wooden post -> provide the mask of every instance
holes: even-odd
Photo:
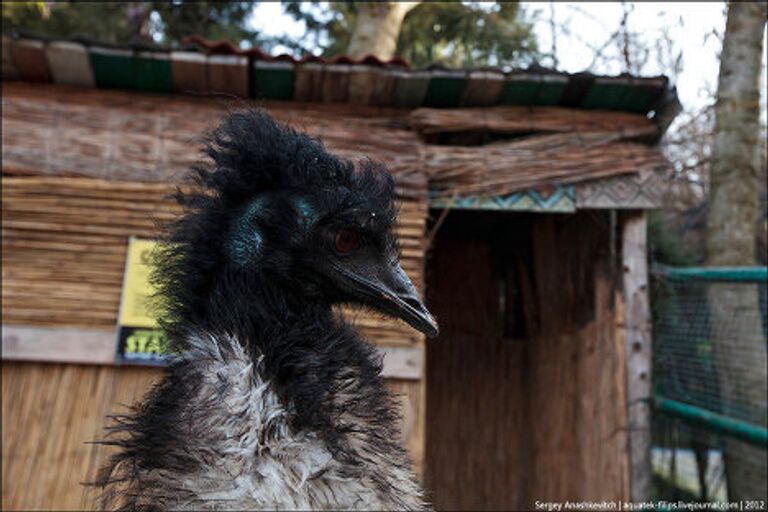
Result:
[[[622,234],[623,299],[625,306],[624,331],[626,343],[627,409],[630,470],[630,497],[633,502],[648,501],[651,497],[651,390],[651,352],[650,315],[648,292],[648,270],[646,244],[647,229],[645,212],[640,210],[626,212],[623,216]]]

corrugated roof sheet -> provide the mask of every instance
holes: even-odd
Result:
[[[72,41],[53,41],[29,38],[15,39],[3,38],[3,78],[71,85],[151,91],[205,94],[226,94],[253,99],[308,101],[414,108],[419,107],[447,108],[498,105],[559,106],[587,109],[604,109],[656,115],[677,103],[676,94],[666,77],[600,76],[587,73],[568,74],[537,67],[506,72],[499,69],[447,69],[437,66],[424,69],[412,69],[406,61],[399,58],[383,61],[371,55],[356,60],[344,55],[329,59],[314,57],[296,59],[288,55],[272,56],[258,49],[242,50],[227,41],[211,42],[196,35],[186,39],[182,51],[109,46]]]

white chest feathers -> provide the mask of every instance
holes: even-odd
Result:
[[[144,490],[146,503],[161,503],[163,508],[182,510],[284,510],[362,509],[379,510],[421,508],[420,490],[410,471],[397,466],[381,471],[386,462],[386,454],[372,461],[376,466],[377,478],[367,478],[364,471],[351,476],[341,463],[332,457],[324,442],[313,432],[289,428],[290,404],[283,404],[262,374],[260,362],[254,364],[237,341],[217,339],[215,343],[200,339],[199,344],[199,383],[189,404],[183,405],[179,417],[179,430],[188,432],[189,445],[184,447],[185,454],[197,462],[193,472],[162,468],[143,472],[140,485]],[[397,492],[390,497],[378,484],[382,475]]]

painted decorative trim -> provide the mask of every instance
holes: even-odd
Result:
[[[431,197],[428,204],[432,208],[443,208],[520,211],[573,213],[576,209],[574,198],[574,190],[572,186],[557,186],[549,190],[532,190],[517,192],[504,196],[480,197],[471,196],[452,199]]]
[[[619,176],[581,183],[575,186],[575,197],[576,207],[580,209],[653,209],[661,206],[666,185],[662,172],[642,172],[633,175]]]

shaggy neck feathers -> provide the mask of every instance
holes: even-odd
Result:
[[[351,371],[355,373],[362,407],[382,414],[381,421],[369,425],[372,430],[394,420],[391,405],[380,380],[381,361],[372,346],[360,338],[357,333],[332,311],[330,304],[289,293],[282,289],[279,283],[271,283],[266,276],[249,281],[250,291],[233,289],[234,283],[223,284],[223,289],[213,290],[210,296],[210,308],[196,323],[195,330],[221,336],[230,335],[242,344],[247,355],[255,361],[260,360],[265,379],[269,380],[283,402],[292,404],[297,425],[317,431],[335,449],[339,448],[339,432],[344,429],[333,415],[338,412],[335,403],[340,381]]]

